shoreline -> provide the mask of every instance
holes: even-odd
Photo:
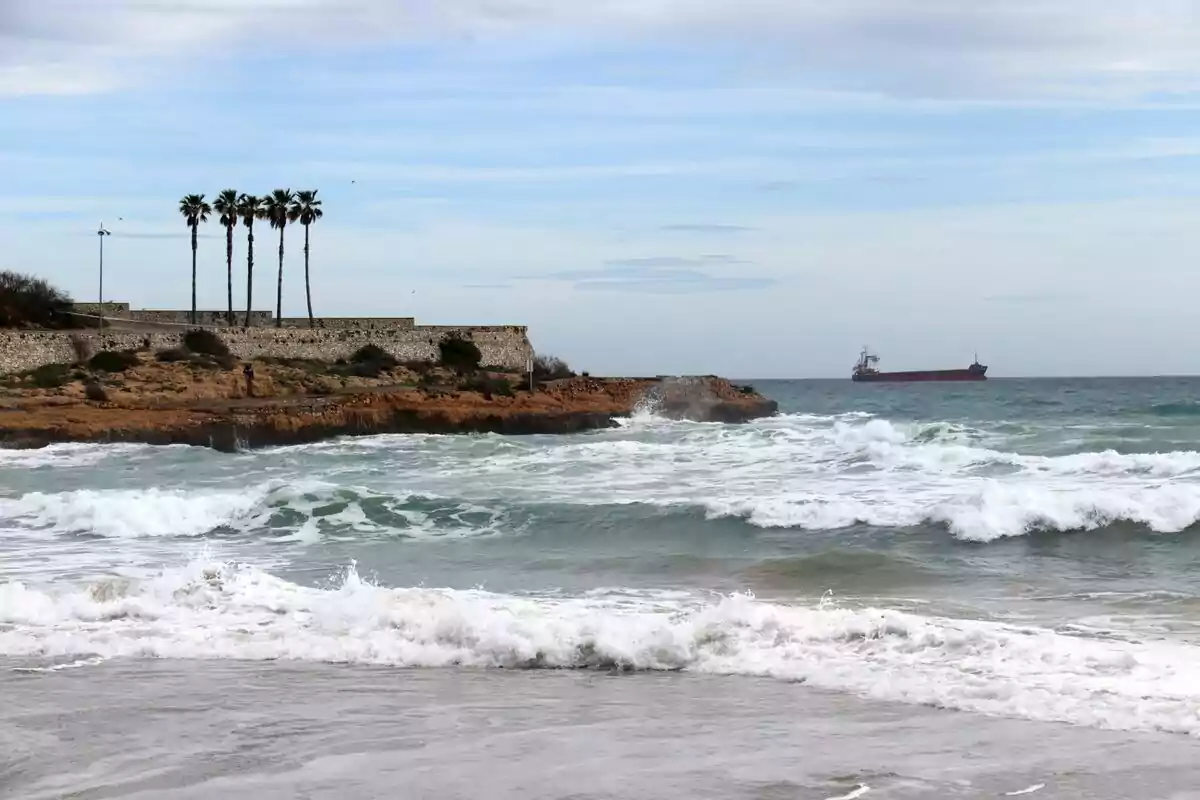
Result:
[[[777,402],[718,377],[696,378],[572,378],[541,384],[532,391],[518,389],[502,396],[471,390],[434,391],[401,385],[352,386],[320,395],[299,393],[257,397],[215,396],[171,402],[148,391],[123,393],[115,402],[90,402],[71,389],[55,396],[18,393],[15,404],[0,408],[0,449],[33,449],[60,443],[129,443],[202,446],[225,452],[310,443],[346,436],[390,434],[495,434],[508,435],[571,434],[611,428],[649,402],[663,417],[704,422],[742,423],[777,414]],[[180,375],[179,379],[210,380],[222,387],[236,386],[239,377],[231,371],[208,376]]]

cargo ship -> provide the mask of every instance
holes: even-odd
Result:
[[[985,380],[988,367],[979,363],[977,356],[971,365],[964,369],[894,372],[881,372],[878,368],[879,357],[870,353],[865,346],[852,372],[852,380],[856,382],[942,382],[981,381]]]

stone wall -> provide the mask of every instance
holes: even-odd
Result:
[[[363,318],[347,317],[343,318],[335,317],[316,317],[313,321],[314,328],[329,330],[412,330],[415,326],[415,319],[411,317],[369,317]],[[298,328],[309,328],[309,321],[307,317],[295,318],[285,318],[281,319],[283,327]]]
[[[415,327],[415,319],[411,317],[318,317],[313,319],[313,328],[329,330],[378,330],[411,329]],[[191,325],[191,315],[190,310],[129,309],[128,304],[106,304],[105,315],[124,317],[135,322],[171,325]],[[216,310],[198,310],[196,325],[206,327],[227,327],[226,311]],[[260,328],[275,327],[275,318],[272,311],[251,311],[251,326]],[[284,317],[281,325],[286,328],[310,328],[308,317]],[[245,320],[245,312],[235,310],[235,326],[241,327]],[[123,312],[117,315],[114,310],[123,307]]]
[[[191,311],[142,309],[129,311],[127,306],[127,313],[121,316],[137,322],[172,325],[191,325]],[[227,327],[226,310],[198,310],[196,324],[200,326]],[[251,322],[254,327],[266,327],[273,324],[273,313],[269,311],[251,311]],[[245,310],[234,310],[235,324],[241,326],[245,320]]]
[[[462,326],[418,326],[410,329],[397,328],[374,330],[350,329],[314,330],[295,328],[233,328],[218,333],[235,355],[244,359],[260,357],[311,358],[330,360],[347,357],[364,344],[373,343],[385,349],[402,361],[435,360],[438,356],[437,344],[446,333],[458,332],[472,339],[480,348],[484,366],[524,370],[533,351],[523,326],[482,327]],[[155,350],[179,346],[183,332],[105,333],[98,338],[96,332],[16,331],[0,331],[0,374],[28,370],[47,363],[72,363],[75,357],[70,337],[77,336],[90,341],[93,351],[131,349],[148,346]]]
[[[103,316],[128,316],[130,312],[130,304],[119,302],[105,302],[103,305]],[[101,303],[76,302],[73,307],[77,313],[87,315],[97,315],[101,310]]]

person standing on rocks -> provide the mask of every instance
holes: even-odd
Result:
[[[254,372],[252,364],[248,362],[244,365],[243,371],[246,387],[246,397],[253,397],[254,395],[253,385],[254,381]]]

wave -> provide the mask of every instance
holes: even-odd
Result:
[[[1162,417],[1187,417],[1200,416],[1200,403],[1184,402],[1154,404],[1149,407],[1149,411],[1151,415]]]
[[[1200,667],[1200,649],[1180,642],[1140,642],[1067,635],[1044,629],[918,615],[883,609],[786,606],[739,595],[711,599],[679,593],[596,593],[574,598],[523,597],[482,592],[383,587],[367,582],[350,568],[329,589],[299,586],[250,566],[197,561],[141,581],[113,580],[77,587],[0,584],[0,654],[20,659],[48,660],[126,658],[284,660],[426,668],[592,669],[626,671],[685,671],[730,675],[765,676],[880,699],[1000,715],[1130,730],[1158,730],[1200,735],[1200,689],[1191,677]]]
[[[18,498],[0,499],[0,520],[25,531],[131,539],[155,537],[198,537],[206,535],[272,532],[294,540],[315,540],[327,534],[368,534],[391,533],[412,537],[486,534],[495,531],[504,518],[504,511],[474,503],[418,493],[393,495],[317,481],[297,482],[272,481],[241,489],[171,489],[81,490],[58,493],[31,492]]]
[[[683,509],[708,519],[740,519],[755,527],[831,530],[858,525],[894,528],[939,524],[961,539],[982,542],[1044,530],[1073,532],[1124,523],[1163,533],[1180,532],[1200,523],[1200,451],[1125,453],[1109,450],[1057,455],[1012,452],[1010,436],[954,422],[902,423],[860,414],[825,416],[796,414],[735,426],[664,421],[652,416],[630,420],[623,428],[575,437],[368,437],[248,454],[198,464],[217,476],[189,488],[117,489],[38,492],[0,499],[0,526],[25,533],[88,535],[116,538],[219,536],[255,532],[307,541],[355,535],[448,536],[523,530],[550,508],[549,517],[588,527],[560,509],[634,508]],[[231,470],[250,475],[264,463],[274,473],[304,476],[246,486]],[[100,449],[63,450],[50,458],[93,457]]]
[[[860,525],[890,528],[910,528],[929,523],[943,525],[955,536],[964,541],[985,542],[1041,531],[1088,531],[1123,522],[1145,527],[1156,533],[1180,533],[1200,523],[1200,484],[1170,484],[1153,487],[1126,487],[1119,491],[1106,487],[1059,489],[990,481],[945,498],[918,493],[907,497],[889,496],[880,501],[857,497],[784,497],[735,501],[709,500],[703,504],[710,519],[736,517],[760,528],[799,528],[817,530],[832,530]]]
[[[779,557],[765,560],[745,570],[745,575],[770,585],[819,582],[824,586],[839,581],[867,580],[874,589],[883,584],[927,583],[934,578],[933,574],[916,561],[897,555],[871,550],[829,549],[814,554]]]
[[[62,469],[94,466],[106,460],[117,458],[127,458],[136,454],[148,456],[156,452],[156,448],[147,445],[127,444],[87,444],[65,443],[51,445],[35,449],[8,449],[0,448],[0,470],[9,469],[27,470],[32,469],[51,468]],[[171,449],[187,449],[184,445]]]

